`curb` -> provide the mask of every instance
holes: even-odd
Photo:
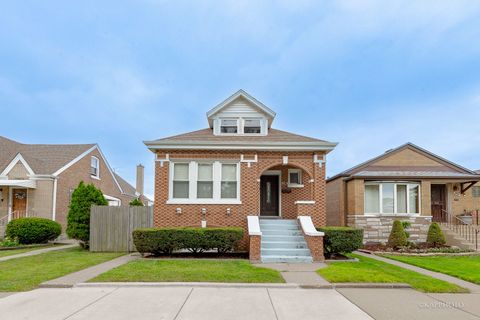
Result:
[[[333,284],[333,288],[335,289],[350,288],[381,289],[407,289],[405,288],[412,289],[411,285],[404,283],[336,283],[338,284]]]
[[[117,288],[126,287],[149,287],[153,288],[158,287],[190,287],[223,288],[291,288],[300,288],[300,285],[296,284],[274,283],[229,283],[195,282],[96,282],[98,283],[93,282],[91,283],[79,283],[73,286],[76,287],[82,288],[95,287],[119,287]]]
[[[75,285],[69,284],[54,284],[42,283],[37,287],[40,288],[71,288]]]

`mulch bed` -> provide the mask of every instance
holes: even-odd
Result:
[[[444,255],[473,255],[480,254],[472,250],[461,250],[455,251],[455,249],[449,246],[446,246],[437,248],[433,248],[429,246],[425,243],[418,243],[414,248],[406,247],[398,249],[394,249],[383,244],[371,243],[369,244],[365,244],[363,248],[358,250],[359,251],[364,253],[380,255],[388,254],[393,255],[425,256]]]

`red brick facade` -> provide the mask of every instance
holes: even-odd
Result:
[[[245,235],[239,249],[248,250],[249,246],[247,224],[247,215],[259,215],[260,209],[260,177],[266,170],[282,170],[282,187],[286,185],[288,168],[302,168],[304,187],[285,190],[281,193],[282,217],[288,219],[294,219],[298,216],[295,201],[316,201],[309,213],[315,226],[325,226],[326,220],[325,194],[326,190],[325,177],[325,166],[314,162],[314,153],[323,158],[323,153],[305,152],[274,152],[210,151],[157,151],[157,160],[155,166],[155,189],[154,222],[157,227],[174,226],[195,226],[200,227],[203,219],[202,208],[206,209],[205,219],[208,226],[238,226],[245,229]],[[249,164],[245,162],[240,163],[240,179],[239,183],[241,204],[167,204],[169,196],[169,175],[170,161],[161,161],[161,159],[170,159],[209,160],[236,160],[240,161],[242,153],[245,159],[253,159],[257,154],[257,161]],[[288,164],[284,165],[284,156],[288,156]],[[177,208],[181,208],[181,213],[177,213]],[[230,214],[226,210],[230,208]]]

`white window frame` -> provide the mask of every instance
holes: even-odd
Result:
[[[224,160],[220,161],[214,160],[210,161],[202,160],[183,160],[177,161],[173,159],[170,159],[169,172],[169,198],[166,203],[169,204],[241,204],[240,195],[241,184],[240,163],[237,161],[233,161]],[[174,165],[177,163],[189,163],[189,198],[173,198],[173,185]],[[221,174],[222,164],[236,164],[237,170],[236,169],[237,179],[237,194],[236,198],[229,198],[221,199]],[[213,198],[197,198],[198,167],[199,164],[213,164]]]
[[[364,215],[388,215],[411,216],[416,216],[421,215],[422,208],[421,203],[421,182],[405,181],[369,181],[364,183],[364,185],[379,185],[379,212],[366,212],[366,192],[364,192]],[[383,184],[388,184],[386,183],[394,184],[394,194],[393,213],[383,213]],[[407,191],[407,213],[401,213],[397,212],[397,185],[406,185]],[[418,186],[418,206],[419,212],[414,213],[410,211],[410,198],[409,191],[411,186]]]
[[[214,131],[217,135],[232,136],[242,135],[245,136],[256,136],[267,135],[268,127],[268,120],[264,118],[260,117],[222,117],[215,120],[218,125],[214,125]],[[259,120],[260,124],[260,133],[244,133],[245,124],[245,120]],[[223,120],[233,120],[237,121],[237,133],[222,133],[221,129]]]
[[[100,180],[100,162],[99,158],[95,156],[91,156],[90,173],[90,174],[92,178]],[[95,168],[92,165],[92,161],[95,160],[96,160],[96,165],[97,163],[96,170],[96,174],[92,174],[92,168]]]
[[[299,178],[299,181],[302,182],[303,180],[302,170],[300,169],[288,169],[288,187],[293,188],[299,188],[304,187],[303,183],[292,183],[290,179],[290,173],[297,173]]]

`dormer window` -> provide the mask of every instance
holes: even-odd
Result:
[[[232,134],[238,133],[238,120],[234,119],[221,119],[221,123],[220,128],[221,133]]]
[[[260,134],[261,132],[261,120],[259,119],[245,119],[244,122],[244,133],[247,134]]]

